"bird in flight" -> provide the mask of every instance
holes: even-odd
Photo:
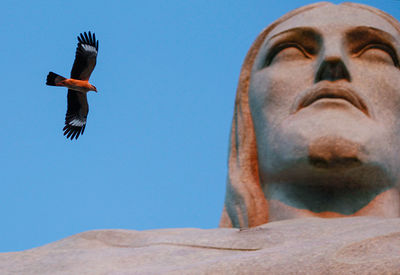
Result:
[[[67,106],[67,110],[65,120],[64,135],[72,140],[77,138],[84,133],[89,108],[87,100],[87,92],[92,91],[98,92],[97,91],[96,87],[90,84],[89,81],[90,76],[95,67],[99,43],[94,34],[89,31],[88,34],[85,32],[77,37],[78,41],[75,58],[72,68],[70,78],[66,78],[53,72],[48,72],[46,84],[52,86],[68,87]]]

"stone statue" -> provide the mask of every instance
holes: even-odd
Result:
[[[321,2],[297,9],[285,15],[262,31],[247,54],[240,76],[230,137],[229,166],[225,205],[220,223],[220,227],[252,227],[273,221],[304,217],[329,217],[374,216],[392,218],[400,216],[400,74],[399,66],[400,23],[390,15],[369,6],[351,3],[336,5],[326,2]]]

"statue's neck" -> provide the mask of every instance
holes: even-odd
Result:
[[[365,187],[343,188],[320,186],[308,186],[292,184],[278,183],[267,183],[264,193],[267,199],[269,212],[269,221],[273,221],[304,217],[339,217],[362,216],[376,216],[392,218],[396,217],[400,217],[400,194],[398,189],[394,188],[369,188]]]

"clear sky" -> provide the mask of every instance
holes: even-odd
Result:
[[[0,115],[1,119],[0,152],[0,217],[0,252],[23,250],[43,245],[86,230],[119,228],[139,230],[184,227],[217,228],[223,206],[227,168],[228,139],[236,87],[242,62],[250,45],[261,30],[284,13],[314,1],[221,1],[215,0],[193,1],[172,0],[167,1],[17,1],[2,0],[0,12],[0,90]],[[67,140],[62,134],[66,108],[66,89],[44,85],[49,70],[69,77],[75,54],[78,33],[90,30],[95,32],[99,42],[98,62],[90,80],[100,92],[88,94],[90,109],[85,133],[76,141]],[[358,1],[375,6],[400,18],[400,2],[394,0]]]

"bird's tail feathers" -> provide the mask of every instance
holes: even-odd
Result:
[[[47,78],[46,85],[55,86],[57,86],[57,82],[58,83],[66,79],[66,78],[63,77],[53,72],[49,72],[49,75],[48,73]]]

